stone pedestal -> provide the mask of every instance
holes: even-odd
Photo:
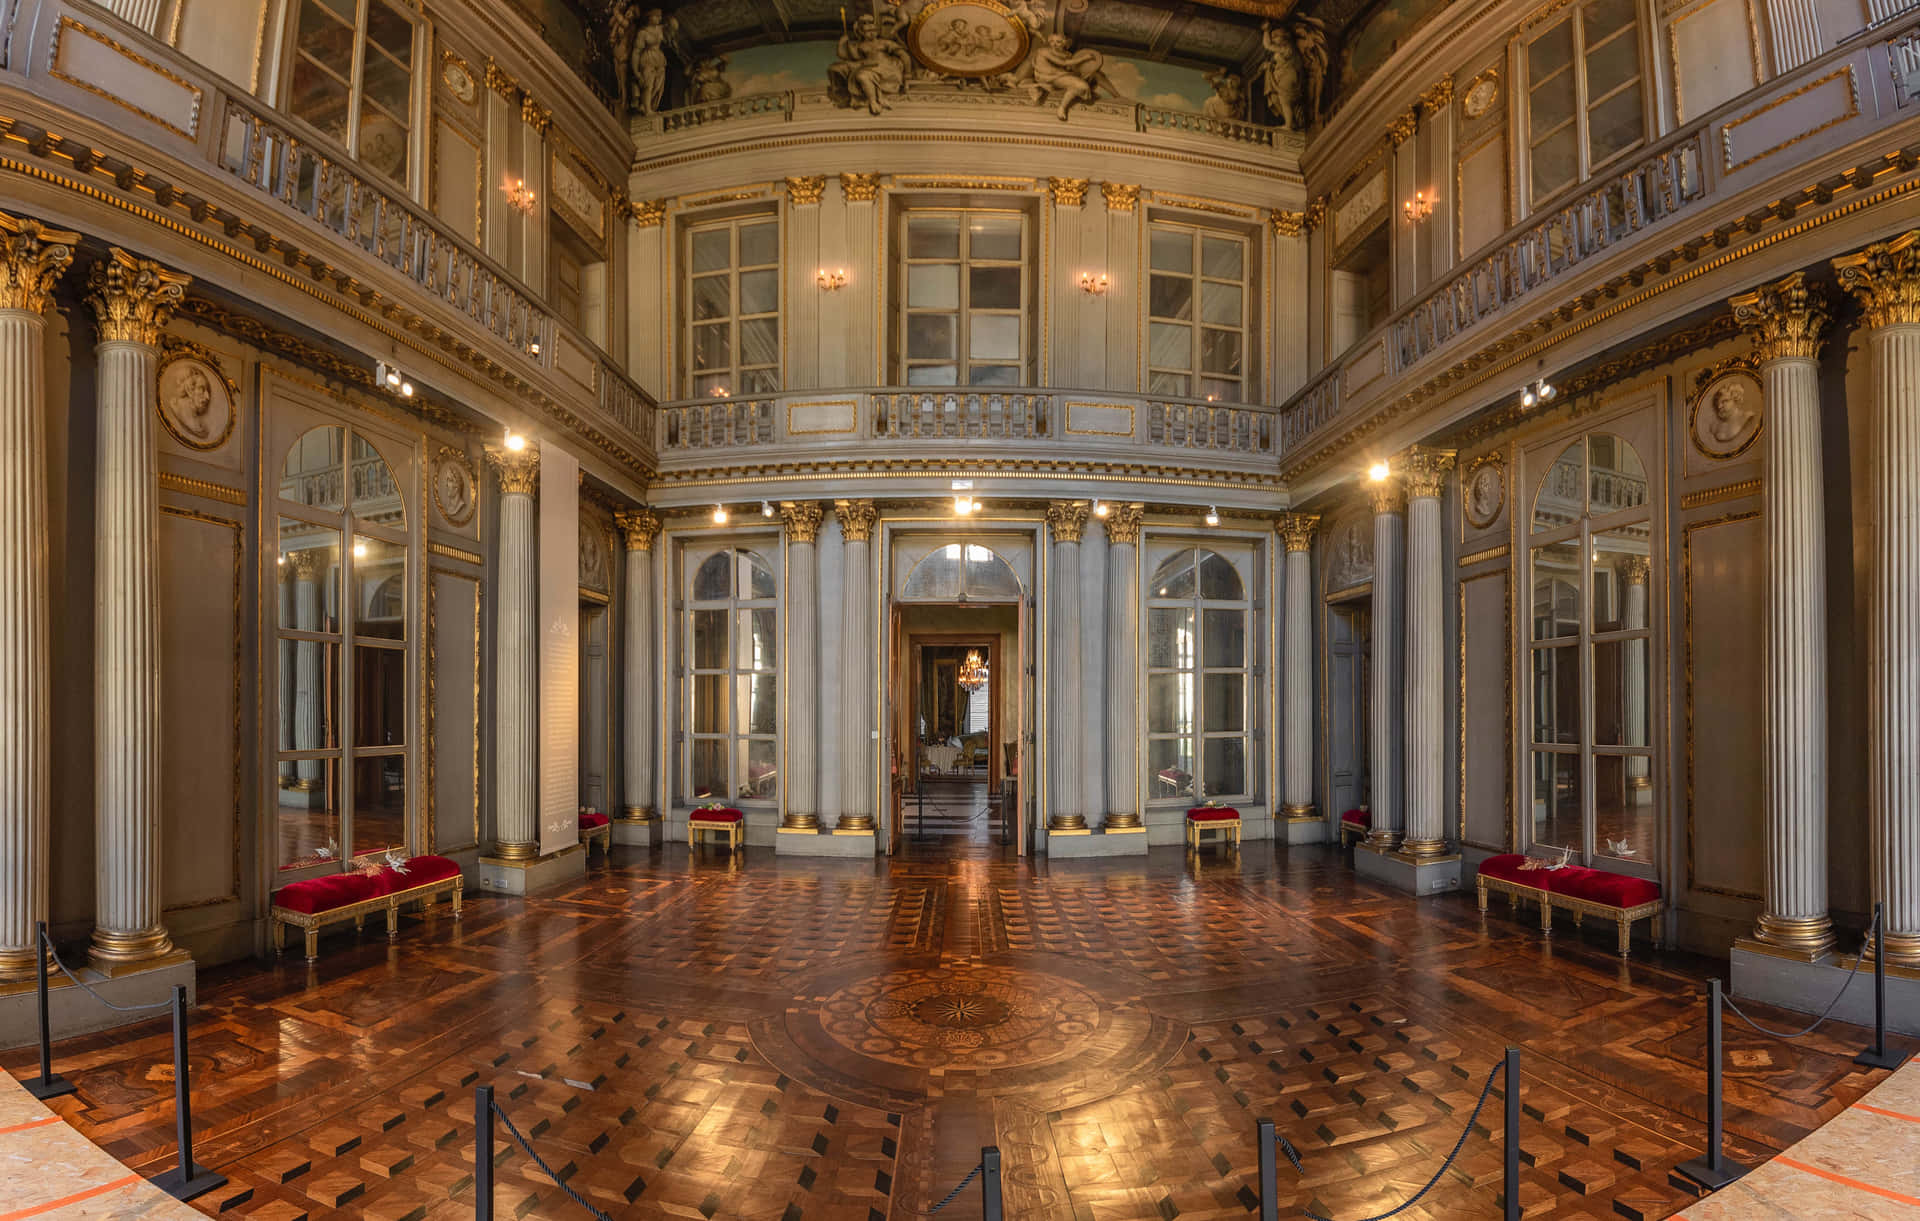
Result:
[[[548,855],[511,858],[496,855],[479,857],[476,869],[476,881],[480,889],[523,896],[584,876],[587,868],[586,844],[577,842]]]
[[[494,813],[495,859],[525,863],[538,856],[536,703],[534,495],[538,480],[539,452],[529,443],[520,450],[488,445],[485,457],[500,479],[495,668],[496,701]]]
[[[1461,883],[1461,859],[1459,855],[1417,856],[1398,851],[1383,851],[1367,841],[1355,846],[1354,865],[1356,874],[1417,896],[1458,890]]]
[[[173,954],[165,958],[127,966],[111,973],[86,965],[77,966],[77,972],[93,990],[112,1004],[122,1006],[151,1005],[170,1000],[175,986],[186,986],[189,1006],[197,1004],[196,966],[185,954]],[[128,1013],[109,1009],[56,971],[49,982],[49,1025],[56,1042],[144,1021],[165,1021],[165,1011]],[[12,984],[0,990],[0,1050],[38,1044],[38,1011],[35,987]],[[59,1052],[56,1048],[55,1072],[60,1070]],[[62,958],[72,963],[72,955],[63,954]]]
[[[779,827],[774,846],[779,856],[869,858],[875,854],[877,837],[873,830],[812,828],[806,829]]]
[[[1149,839],[1143,828],[1121,830],[1095,829],[1065,830],[1047,829],[1047,854],[1055,858],[1145,856],[1149,848]]]
[[[1755,940],[1743,939],[1735,943],[1730,954],[1730,991],[1741,1001],[1756,1000],[1808,1015],[1822,1013],[1839,993],[1853,964],[1853,957],[1830,954],[1814,962],[1792,953],[1783,955],[1776,948]],[[1887,1029],[1905,1035],[1920,1035],[1920,973],[1895,968],[1889,971],[1887,983]],[[1873,965],[1870,959],[1861,965],[1856,981],[1846,989],[1834,1011],[1833,1020],[1871,1029],[1874,1023]]]

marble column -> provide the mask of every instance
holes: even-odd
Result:
[[[1406,547],[1404,745],[1405,798],[1403,854],[1416,860],[1446,855],[1444,780],[1447,757],[1445,703],[1446,645],[1444,635],[1444,587],[1441,516],[1441,496],[1455,456],[1452,451],[1416,448],[1400,459],[1407,498]]]
[[[321,711],[324,695],[321,668],[321,646],[316,640],[295,640],[292,718],[293,750],[321,750],[326,746],[321,737]],[[293,624],[301,631],[316,632],[321,631],[320,577],[337,580],[333,555],[325,551],[310,550],[291,553],[286,559],[293,572]],[[309,793],[320,787],[324,767],[320,759],[300,759],[294,766],[300,792]]]
[[[786,749],[783,783],[786,797],[780,830],[816,832],[819,824],[816,787],[818,723],[813,711],[817,694],[816,571],[816,541],[823,515],[822,506],[815,502],[783,502],[778,506],[788,538],[787,586],[783,603],[787,622],[785,675],[787,720],[784,736]]]
[[[1874,425],[1868,447],[1873,463],[1871,528],[1873,567],[1869,649],[1871,840],[1873,895],[1884,904],[1887,962],[1920,967],[1920,717],[1914,714],[1920,706],[1920,229],[1833,261],[1842,286],[1857,297],[1864,308],[1875,368]]]
[[[96,453],[95,728],[96,919],[90,957],[101,970],[118,971],[170,955],[173,946],[162,922],[160,840],[160,632],[156,573],[158,468],[154,407],[159,337],[190,279],[114,247],[93,269],[89,301],[97,318],[97,393],[99,422]]]
[[[820,638],[818,671],[821,677],[818,698],[809,705],[819,716],[817,787],[817,809],[822,818],[844,814],[844,706],[852,698],[850,674],[854,663],[845,653],[843,606],[848,596],[844,564],[843,534],[836,522],[824,519],[815,547],[818,572],[817,630]]]
[[[1767,408],[1765,484],[1768,575],[1766,583],[1766,900],[1753,935],[1760,941],[1816,959],[1834,944],[1828,909],[1826,615],[1822,455],[1818,359],[1829,316],[1820,295],[1798,273],[1730,301],[1736,319],[1752,336]]]
[[[71,263],[79,235],[0,213],[0,723],[6,730],[0,737],[0,982],[33,976],[36,966],[35,922],[48,918],[50,843],[50,599],[46,565],[49,524],[44,390],[44,313],[52,303],[52,289]]]
[[[1312,684],[1312,586],[1311,543],[1320,519],[1315,515],[1287,514],[1277,522],[1277,531],[1285,547],[1282,716],[1282,795],[1284,815],[1289,818],[1310,818],[1314,815],[1312,747],[1313,735]]]
[[[535,502],[539,470],[539,450],[530,443],[520,450],[488,444],[484,455],[500,481],[499,535],[497,543],[495,693],[495,856],[507,860],[530,860],[538,856],[537,787],[536,591]]]
[[[1378,851],[1396,851],[1404,836],[1403,788],[1404,732],[1403,679],[1405,605],[1403,559],[1406,532],[1404,491],[1398,474],[1391,473],[1371,484],[1370,496],[1374,514],[1374,568],[1370,604],[1372,614],[1370,788],[1371,829],[1365,843]]]
[[[1635,650],[1629,649],[1624,660],[1624,706],[1626,721],[1626,746],[1648,747],[1649,708],[1648,703],[1648,649]],[[1628,556],[1621,561],[1618,569],[1623,585],[1622,625],[1627,629],[1638,630],[1648,627],[1651,560],[1645,556]],[[1650,758],[1644,754],[1627,757],[1626,766],[1631,804],[1647,804],[1651,799]]]
[[[1080,807],[1080,744],[1082,735],[1078,669],[1081,607],[1080,547],[1090,507],[1084,502],[1055,501],[1045,514],[1053,547],[1050,580],[1050,625],[1045,629],[1049,647],[1049,693],[1044,697],[1048,713],[1048,768],[1050,800],[1049,831],[1085,830],[1087,817]]]
[[[872,760],[875,652],[869,624],[876,592],[871,588],[870,542],[879,515],[871,499],[835,501],[835,510],[843,534],[843,580],[846,594],[843,605],[843,680],[845,684],[842,725],[835,730],[844,734],[842,797],[845,810],[838,818],[839,831],[872,831],[874,827],[874,784]]]
[[[1142,731],[1138,718],[1138,627],[1140,602],[1137,569],[1137,547],[1144,514],[1141,504],[1113,505],[1104,521],[1107,538],[1107,676],[1105,733],[1107,776],[1104,826],[1109,831],[1143,827],[1139,789],[1137,747]]]
[[[652,823],[659,820],[655,800],[655,716],[659,693],[655,679],[653,565],[653,546],[661,528],[661,518],[646,508],[616,511],[616,523],[623,535],[626,547],[623,691],[623,818],[634,823]]]

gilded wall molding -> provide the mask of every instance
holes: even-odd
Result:
[[[247,491],[162,470],[157,477],[157,486],[163,491],[172,491],[205,499],[245,506],[249,500]]]
[[[75,246],[81,241],[78,233],[54,229],[33,218],[18,218],[0,211],[0,310],[19,310],[43,315],[52,300],[53,288],[72,263]]]
[[[1759,494],[1762,486],[1760,479],[1748,479],[1713,488],[1686,493],[1681,497],[1681,508],[1690,509],[1727,500],[1736,499]]]
[[[478,566],[484,564],[484,557],[478,553],[470,551],[439,541],[429,541],[428,550],[430,554]]]

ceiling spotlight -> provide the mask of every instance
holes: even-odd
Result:
[[[1373,463],[1369,470],[1369,479],[1374,482],[1383,482],[1389,478],[1391,474],[1390,466],[1385,461]]]
[[[771,518],[775,516],[775,510],[770,501],[763,500],[761,507],[762,516],[765,518]]]
[[[1216,506],[1210,506],[1204,520],[1206,525],[1213,527],[1220,525],[1220,516]]]
[[[959,495],[954,498],[953,507],[956,514],[962,516],[968,515],[974,511],[974,502],[970,496],[964,495]]]
[[[510,429],[506,431],[504,443],[508,451],[517,452],[523,451],[527,445],[526,437]]]
[[[365,543],[357,540],[353,545],[352,550],[353,557],[356,559],[362,559],[366,557],[368,548]]]
[[[538,340],[533,340],[528,343],[527,349],[530,355],[537,357],[541,354],[541,346]]]
[[[400,394],[404,397],[413,397],[416,389],[411,381],[403,379],[400,386]]]
[[[1536,405],[1538,400],[1534,390],[1531,386],[1524,388],[1521,397],[1521,403],[1524,408],[1530,408]]]
[[[718,525],[725,525],[730,517],[724,505],[716,505],[713,511],[712,518],[713,522]]]
[[[1093,505],[1092,511],[1095,517],[1104,519],[1108,517],[1110,510],[1108,505],[1103,501],[1096,499]]]
[[[380,362],[377,366],[377,378],[388,387],[398,388],[403,380],[399,369],[385,362]]]

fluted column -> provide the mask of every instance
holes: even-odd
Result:
[[[844,550],[843,650],[846,692],[843,708],[845,743],[842,790],[844,809],[838,820],[839,831],[870,831],[874,829],[874,788],[872,758],[873,700],[871,667],[876,664],[869,626],[874,593],[870,586],[870,542],[878,516],[872,500],[835,501],[835,513],[841,524]]]
[[[1370,791],[1371,827],[1366,844],[1381,851],[1397,850],[1404,836],[1403,742],[1403,680],[1405,605],[1402,559],[1405,542],[1404,491],[1399,476],[1391,473],[1373,482],[1370,495],[1374,514],[1374,571],[1371,595],[1372,622]]]
[[[784,766],[785,806],[780,829],[792,831],[815,831],[819,825],[816,789],[818,722],[813,710],[817,694],[816,571],[816,540],[824,512],[820,503],[804,502],[781,502],[780,513],[788,535],[787,587],[783,603],[787,625],[785,681],[787,688],[786,756]]]
[[[1648,747],[1648,651],[1628,649],[1624,661],[1626,746]],[[1621,560],[1618,571],[1623,582],[1622,624],[1627,630],[1639,630],[1648,627],[1650,560],[1647,556],[1628,556]],[[1626,758],[1626,772],[1629,784],[1630,800],[1633,804],[1646,804],[1651,798],[1650,758],[1644,754]]]
[[[119,970],[169,954],[173,947],[162,923],[160,841],[160,640],[155,559],[157,547],[157,457],[153,406],[160,334],[190,279],[115,248],[93,269],[91,303],[98,323],[97,370],[95,681],[96,920],[90,956],[102,970]]]
[[[1870,703],[1871,841],[1873,892],[1884,904],[1886,953],[1889,963],[1920,966],[1920,714],[1920,529],[1920,229],[1835,261],[1841,284],[1862,301],[1874,353],[1876,383],[1870,451],[1873,463],[1872,551],[1874,567],[1870,620]]]
[[[1283,643],[1283,686],[1282,797],[1287,818],[1307,818],[1313,816],[1312,717],[1312,603],[1311,544],[1320,519],[1316,515],[1287,514],[1280,519],[1276,528],[1285,548]]]
[[[323,699],[320,646],[317,641],[304,639],[294,641],[295,656],[292,717],[293,749],[305,751],[322,749],[326,744],[321,740],[321,707]],[[293,623],[298,630],[314,632],[321,630],[320,580],[322,564],[332,564],[327,552],[310,550],[289,554],[288,562],[293,571]],[[317,787],[322,775],[322,761],[316,758],[297,760],[295,770],[303,792]]]
[[[1081,799],[1079,780],[1082,713],[1079,700],[1080,574],[1080,545],[1090,507],[1086,503],[1055,501],[1048,507],[1046,518],[1053,544],[1051,575],[1051,623],[1047,631],[1050,661],[1049,690],[1047,694],[1050,796],[1049,830],[1080,830],[1086,827],[1085,812],[1079,808]]]
[[[1834,944],[1828,906],[1826,619],[1823,491],[1818,358],[1829,316],[1819,295],[1796,273],[1779,282],[1731,299],[1735,319],[1751,334],[1765,390],[1767,579],[1766,584],[1766,905],[1753,934],[1758,940],[1816,958]]]
[[[49,794],[49,631],[47,454],[45,432],[43,322],[55,284],[70,265],[79,235],[0,213],[0,727],[0,883],[0,981],[32,976],[36,964],[35,923],[48,917],[50,815]]]
[[[624,817],[631,822],[650,823],[656,821],[654,747],[657,689],[654,675],[652,547],[661,529],[661,519],[647,508],[617,511],[616,523],[623,533],[626,548],[624,658],[624,730],[623,741]]]
[[[1138,663],[1137,648],[1139,605],[1136,552],[1143,518],[1143,505],[1113,505],[1104,521],[1107,538],[1107,704],[1105,731],[1107,770],[1105,827],[1109,830],[1129,830],[1143,826],[1139,802],[1137,744],[1141,737],[1137,704]]]
[[[538,483],[539,451],[529,443],[521,450],[488,444],[484,456],[500,480],[495,669],[495,854],[505,860],[527,860],[538,856],[536,702],[536,614],[535,495]]]
[[[1405,836],[1401,851],[1413,858],[1434,858],[1446,854],[1444,778],[1446,760],[1444,687],[1445,683],[1444,602],[1440,497],[1455,458],[1452,451],[1417,448],[1402,460],[1407,501],[1405,632]]]

